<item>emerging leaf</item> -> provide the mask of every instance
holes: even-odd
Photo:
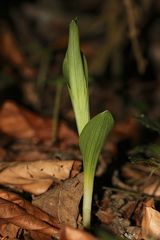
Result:
[[[80,147],[83,158],[84,170],[84,187],[83,208],[83,225],[86,227],[90,227],[92,197],[93,191],[94,175],[99,155],[106,137],[109,133],[113,125],[113,118],[110,112],[109,111],[105,111],[97,115],[88,122],[82,131],[79,140]]]
[[[79,143],[80,141],[80,147],[83,157],[85,170],[90,172],[94,172],[96,167],[97,161],[101,150],[106,137],[109,133],[113,126],[113,122],[114,122],[113,118],[110,112],[109,111],[105,111],[101,113],[100,113],[90,120],[84,128],[80,136]]]
[[[69,40],[68,47],[63,64],[63,73],[66,80],[73,107],[75,114],[77,126],[79,134],[80,134],[83,128],[89,120],[90,119],[89,114],[89,105],[88,84],[88,74],[87,63],[85,57],[80,51],[79,40],[79,36],[77,24],[74,20],[70,23],[69,32]]]

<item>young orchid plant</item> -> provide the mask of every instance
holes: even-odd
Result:
[[[97,164],[100,153],[105,140],[113,126],[114,121],[111,113],[107,110],[101,113],[90,119],[89,104],[88,79],[88,71],[86,58],[80,50],[79,37],[78,27],[76,21],[72,20],[69,27],[69,39],[68,48],[64,59],[63,66],[63,73],[66,80],[75,116],[79,137],[79,142],[80,148],[82,155],[83,160],[84,178],[84,184],[83,207],[83,224],[86,228],[90,227],[91,217],[91,212],[92,200],[94,181],[94,177]]]

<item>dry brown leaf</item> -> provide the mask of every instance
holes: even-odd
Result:
[[[94,237],[90,234],[84,231],[72,228],[68,226],[66,226],[66,227],[62,229],[60,237],[60,240],[95,240],[98,239]]]
[[[11,185],[24,190],[25,191],[32,193],[36,195],[40,194],[46,191],[52,183],[57,181],[62,180],[69,178],[72,173],[72,169],[75,175],[75,168],[74,170],[75,161],[73,160],[44,160],[31,161],[7,163],[3,162],[0,163],[0,183],[6,185]]]
[[[52,189],[41,195],[34,200],[33,199],[33,204],[44,210],[46,212],[50,214],[57,219],[61,223],[70,225],[74,227],[76,227],[77,223],[77,219],[79,212],[79,204],[82,196],[83,190],[82,178],[83,178],[82,174],[80,174],[75,177],[67,180],[60,184],[60,185],[56,186]]]
[[[7,134],[17,138],[31,138],[35,137],[35,133],[34,131],[26,120],[21,113],[20,110],[14,103],[10,102],[6,102],[2,107],[1,111],[0,112],[0,130]]]
[[[18,195],[14,193],[5,191],[1,189],[0,192],[0,198],[2,198],[18,205],[23,208],[26,212],[34,216],[36,216],[36,218],[50,224],[52,226],[56,227],[57,229],[61,228],[61,226],[57,221],[57,220],[40,209],[33,205],[29,202],[25,200]],[[1,224],[0,225],[0,232],[2,236],[6,236],[6,233],[9,239],[15,239],[20,229],[21,228],[10,223],[2,223],[4,222],[3,219],[0,219]],[[35,237],[32,239],[36,239],[41,240],[39,239],[47,240],[51,238],[39,232],[31,231],[28,234]]]
[[[142,220],[142,234],[144,239],[149,239],[149,237],[153,237],[159,239],[160,239],[160,213],[154,209],[150,207],[144,207],[144,212]]]
[[[63,121],[59,126],[59,131],[58,136],[60,143],[60,148],[62,149],[66,149],[70,146],[74,145],[78,145],[78,137],[77,133],[76,135],[74,131],[67,127],[65,123]]]
[[[0,237],[3,237],[1,238],[0,239],[9,240],[17,239],[17,238],[19,234],[18,234],[20,231],[20,227],[13,224],[8,223],[8,224],[1,222],[1,218],[0,221]]]
[[[1,54],[8,60],[15,65],[23,65],[24,63],[24,58],[21,53],[16,42],[16,40],[13,35],[13,34],[10,30],[6,25],[5,25],[1,27],[1,37],[0,35],[1,43]]]
[[[49,223],[49,224],[53,225],[58,228],[60,227],[60,225],[57,221],[57,218],[56,220],[50,215],[49,215],[39,208],[38,208],[32,204],[28,201],[24,199],[18,195],[12,192],[10,192],[0,189],[0,198],[2,198],[9,201],[14,203],[18,205],[24,209],[30,214],[37,217],[39,219]]]
[[[99,209],[98,212],[96,214],[97,218],[98,217],[102,223],[107,224],[107,225],[112,223],[114,218],[115,218],[115,215],[113,211],[109,208],[105,210],[106,211]]]
[[[160,197],[160,182],[159,177],[155,177],[153,176],[151,180],[153,179],[153,183],[150,183],[150,182],[146,185],[148,186],[143,187],[143,192],[149,195],[150,195],[154,196],[153,195],[157,197]]]
[[[40,140],[43,141],[50,141],[52,136],[52,122],[51,118],[44,118],[37,116],[37,115],[18,106],[13,102],[9,101],[5,102],[0,111],[0,130],[5,133],[17,139],[29,139],[35,142]],[[76,133],[67,127],[67,126],[64,122],[60,122],[59,125],[58,138],[60,142],[60,145],[61,149],[66,149],[68,146],[78,144],[78,138]]]
[[[9,101],[9,102],[4,103],[4,104],[1,109],[0,114],[0,127],[1,131],[18,139],[22,139],[27,138],[31,139],[32,138],[37,138],[36,132],[34,128],[30,122],[27,120],[32,118],[32,123],[33,121],[35,125],[36,123],[38,128],[39,128],[39,132],[41,132],[41,126],[43,130],[44,128],[44,124],[46,124],[46,132],[48,133],[47,129],[47,125],[43,118],[41,118],[32,113],[29,112],[19,107],[15,104],[14,103]],[[27,118],[25,115],[25,114],[28,116]]]
[[[139,202],[136,207],[134,211],[134,217],[136,225],[137,226],[141,226],[143,215],[143,211],[144,213],[143,209],[146,207],[148,207],[155,208],[154,201],[154,199],[150,198],[152,199],[143,200],[145,201],[139,201]]]
[[[38,231],[41,233],[46,234],[50,236],[54,236],[58,234],[60,229],[53,226],[52,226],[46,222],[39,219],[31,214],[30,214],[24,209],[17,204],[7,200],[0,198],[0,215],[1,223],[3,220],[3,223],[10,223],[15,225],[18,226],[23,229],[30,230]]]

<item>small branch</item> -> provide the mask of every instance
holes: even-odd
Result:
[[[135,18],[133,10],[132,2],[131,1],[133,0],[124,0],[124,4],[126,9],[128,23],[129,29],[129,33],[131,41],[133,53],[135,57],[136,60],[139,73],[143,74],[145,72],[147,61],[146,63],[146,59],[144,59],[140,46],[138,40],[138,32],[136,28]]]
[[[57,131],[58,125],[59,115],[60,109],[61,97],[62,93],[63,85],[62,83],[57,83],[56,86],[56,93],[55,98],[53,111],[52,124],[52,143],[56,143],[55,142],[57,138]]]

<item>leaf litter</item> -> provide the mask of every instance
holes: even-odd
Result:
[[[4,138],[1,141],[0,184],[4,187],[0,190],[0,235],[9,239],[21,238],[23,235],[27,239],[52,239],[52,237],[70,240],[74,238],[90,240],[96,238],[82,230],[76,230],[75,228],[81,225],[79,208],[83,193],[83,174],[80,173],[82,164],[80,155],[78,151],[72,151],[68,152],[68,149],[77,144],[77,137],[73,131],[69,129],[65,123],[60,123],[58,136],[59,142],[57,146],[50,145],[51,134],[51,120],[36,115],[18,106],[13,102],[6,102],[2,107],[0,113],[0,126],[1,134]],[[153,228],[159,220],[159,212],[152,207],[145,207],[145,201],[141,200],[141,195],[136,198],[132,195],[132,185],[123,182],[117,177],[113,177],[113,185],[123,188],[125,185],[125,191],[131,191],[127,197],[126,193],[106,193],[99,205],[99,209],[96,214],[97,217],[107,230],[119,236],[128,238],[132,240],[139,240],[143,237],[147,239],[151,234],[157,237],[157,232]],[[118,139],[125,139],[134,134],[137,124],[133,121],[129,120],[129,124],[121,123],[117,123],[108,143],[104,147],[108,157],[116,156],[118,149],[117,150]],[[136,177],[135,180],[141,179],[142,175],[146,175],[147,171],[146,167],[125,164],[122,169],[123,177],[127,179]],[[97,176],[105,174],[104,165],[105,167],[110,163],[106,163],[102,155],[98,168]],[[150,180],[149,191],[144,186],[136,185],[136,190],[140,189],[144,191],[144,194],[156,193],[156,197],[158,192],[151,192],[151,185],[155,176],[156,171]],[[30,198],[30,202],[21,197],[26,191]],[[149,224],[151,218],[155,219],[155,224]],[[136,222],[136,225],[131,223]]]
[[[6,142],[2,142],[1,147],[0,178],[0,183],[6,190],[0,189],[0,235],[8,239],[14,239],[21,236],[31,237],[34,239],[50,239],[53,237],[58,237],[63,224],[66,222],[72,226],[76,226],[79,213],[79,205],[82,195],[82,175],[77,175],[81,168],[81,161],[76,156],[71,160],[69,151],[62,152],[59,147],[53,148],[48,142],[51,138],[51,120],[41,118],[34,114],[23,109],[12,102],[6,102],[2,107],[0,111],[0,128],[2,135],[7,137]],[[59,137],[64,149],[67,147],[67,134],[71,134],[70,139],[74,140],[74,145],[76,139],[74,134],[71,130],[67,130],[67,126],[62,123]],[[47,211],[38,201],[45,196],[42,194],[47,194],[48,204],[51,208]],[[26,191],[34,200],[34,205],[16,194],[22,194]],[[40,199],[35,198],[36,195],[40,195]],[[36,203],[39,207],[35,207]],[[52,185],[51,189],[47,191],[51,186]],[[13,193],[13,190],[18,193]],[[69,206],[68,211],[66,206]]]

